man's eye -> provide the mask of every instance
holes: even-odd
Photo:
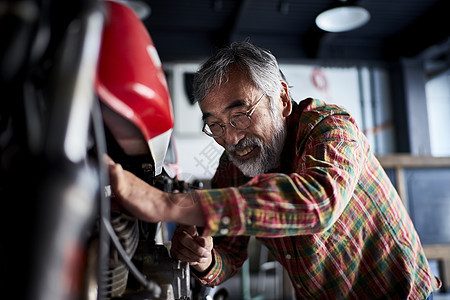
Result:
[[[219,127],[220,126],[216,123],[211,123],[213,124],[208,124],[208,127],[212,129],[215,128]]]
[[[238,113],[240,114],[236,114],[231,117],[231,119],[238,122],[241,121],[248,119],[247,115],[246,115],[243,113]]]
[[[231,121],[234,125],[236,127],[241,127],[248,124],[249,118],[244,114],[236,114],[231,117]]]

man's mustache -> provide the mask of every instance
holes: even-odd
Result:
[[[263,146],[263,142],[258,138],[256,137],[249,137],[241,139],[236,145],[225,145],[225,147],[226,151],[231,152],[235,152],[236,150],[240,150],[247,147],[252,146],[256,146],[254,145],[261,147]]]

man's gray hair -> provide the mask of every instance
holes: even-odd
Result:
[[[276,59],[269,51],[256,46],[248,42],[235,42],[230,45],[220,49],[204,63],[196,73],[194,77],[193,88],[193,94],[196,100],[202,102],[211,91],[227,81],[231,67],[236,67],[246,73],[256,88],[258,88],[272,99],[279,97],[282,88],[281,81],[283,79]]]

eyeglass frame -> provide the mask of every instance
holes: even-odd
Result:
[[[250,127],[252,123],[252,121],[251,117],[254,112],[259,104],[266,95],[265,91],[259,98],[255,104],[246,112],[241,112],[233,114],[228,122],[233,128],[240,130],[244,130]],[[246,115],[250,122],[248,126],[244,128],[238,128],[234,125],[233,124],[231,119],[235,116],[237,116],[238,115]],[[216,135],[210,134],[205,130],[206,126],[210,127],[209,126],[205,121],[202,130],[206,135],[213,138],[217,138],[223,136],[225,132],[225,128],[227,124],[228,123],[220,124],[216,124],[218,125],[222,128],[222,132],[220,135]]]

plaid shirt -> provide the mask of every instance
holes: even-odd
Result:
[[[253,178],[247,178],[223,155],[212,182],[214,189],[195,191],[207,221],[203,234],[215,236],[214,257],[213,266],[205,273],[196,277],[203,283],[214,286],[235,274],[247,257],[247,246],[250,236],[255,236],[288,271],[298,299],[426,299],[430,293],[440,287],[441,282],[432,275],[417,234],[402,202],[384,171],[371,151],[367,140],[347,111],[335,105],[328,105],[318,99],[306,99],[298,105],[294,103],[293,112],[288,118],[288,135],[283,151],[279,168]]]

